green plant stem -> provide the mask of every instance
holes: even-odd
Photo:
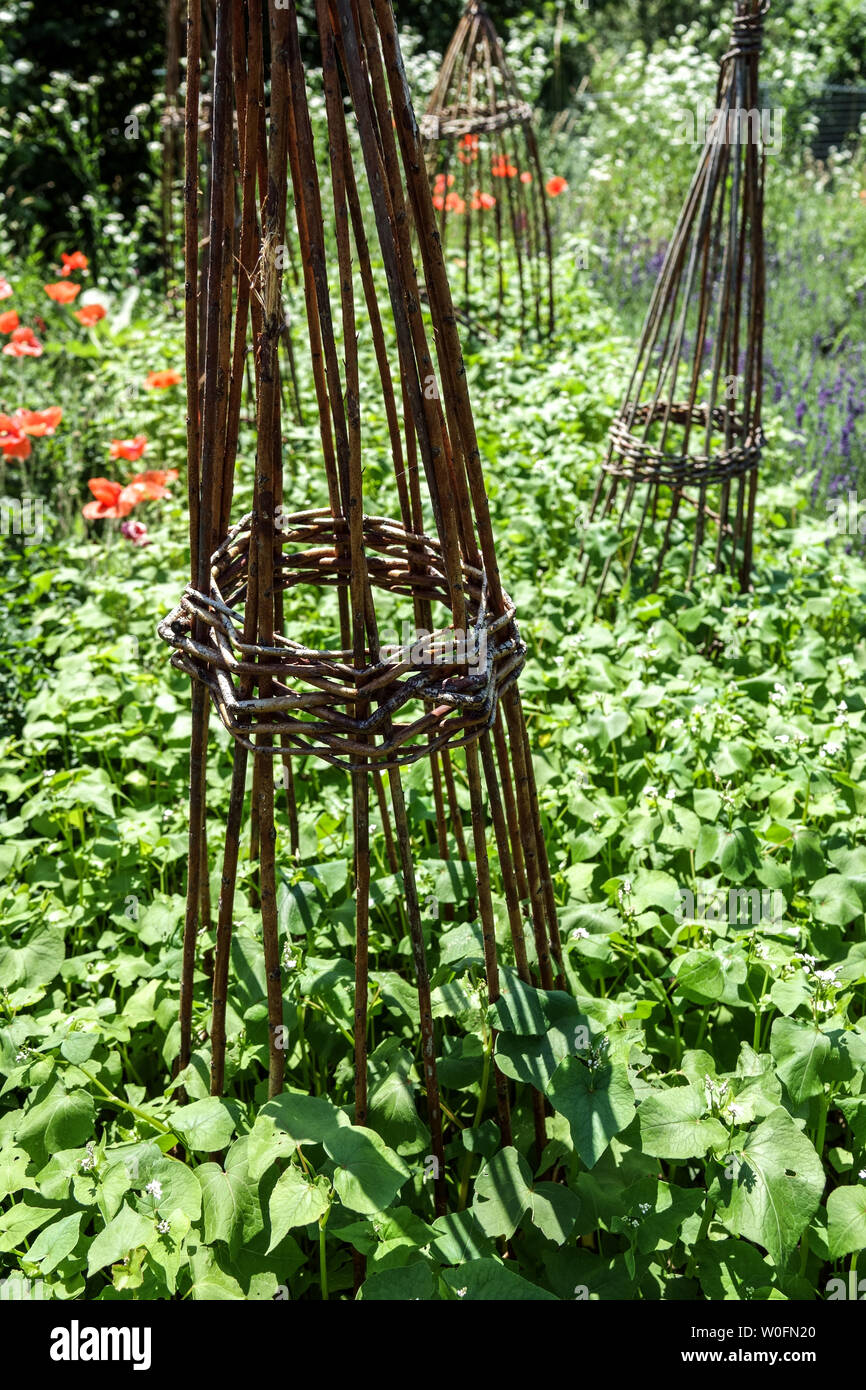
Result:
[[[330,1207],[319,1219],[319,1251],[321,1292],[323,1301],[328,1301],[329,1297],[328,1275],[326,1241],[326,1228]]]
[[[75,1063],[76,1068],[84,1074],[92,1084],[98,1088],[109,1102],[148,1124],[162,1134],[169,1135],[180,1143],[172,1129],[145,1112],[133,1106],[122,1100],[109,1090],[95,1077],[79,1064]]]

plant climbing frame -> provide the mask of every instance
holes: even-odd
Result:
[[[205,277],[199,278],[197,75],[200,31],[199,0],[189,0],[186,121],[185,247],[190,541],[190,578],[176,609],[159,625],[176,667],[192,679],[189,870],[181,984],[179,1069],[190,1064],[197,935],[215,929],[210,1034],[212,1095],[224,1092],[230,952],[242,830],[248,817],[256,850],[269,1028],[269,1095],[280,1093],[285,1067],[274,775],[279,771],[286,801],[278,829],[290,857],[298,849],[295,760],[314,757],[341,770],[352,818],[356,948],[354,1000],[355,1123],[366,1124],[371,806],[402,884],[420,1008],[419,1052],[434,1165],[436,1210],[446,1208],[444,1144],[430,984],[416,874],[417,841],[408,813],[401,768],[422,760],[430,771],[439,859],[473,857],[488,998],[495,1003],[501,987],[493,898],[495,870],[506,908],[514,967],[521,980],[549,989],[564,982],[559,931],[518,679],[527,653],[500,572],[456,322],[418,131],[389,0],[316,0],[328,147],[317,154],[294,3],[262,11],[261,0],[217,0]],[[288,294],[302,298],[320,450],[321,506],[293,509],[291,461],[282,430],[281,369]],[[226,823],[207,813],[205,792],[211,708],[231,737],[232,783]],[[336,594],[334,636],[326,647],[309,646],[286,621],[287,598],[306,586],[318,602]],[[373,408],[386,420],[394,482],[373,500],[364,488],[369,442],[364,423]],[[254,460],[238,446],[247,350],[252,350],[257,443]],[[382,643],[380,613],[404,603],[415,637],[394,647]],[[284,284],[282,255],[290,215],[294,218],[301,287]],[[211,923],[208,839],[223,845],[219,906]],[[511,1140],[509,1083],[494,1064],[497,1113],[504,1143]],[[358,335],[373,344],[375,378],[359,370]],[[413,259],[413,234],[419,249],[430,310],[426,319]],[[544,1146],[544,1100],[532,1093],[538,1153]],[[235,491],[252,483],[252,509],[237,517]],[[461,781],[470,810],[471,852],[458,804]],[[241,216],[236,228],[234,151],[238,154]],[[269,111],[265,119],[266,55],[269,51]],[[199,297],[206,331],[199,342]]]
[[[760,106],[759,63],[764,19],[770,6],[762,0],[736,0],[732,37],[721,62],[715,109],[697,168],[656,284],[624,400],[611,427],[609,445],[592,500],[589,521],[613,519],[620,542],[605,558],[596,590],[600,601],[612,569],[624,583],[635,566],[644,567],[650,588],[658,586],[667,552],[678,538],[677,523],[684,504],[695,510],[688,584],[694,582],[699,554],[709,534],[715,532],[714,566],[734,576],[745,591],[750,581],[758,471],[762,450],[763,333],[765,305],[764,196],[766,161]],[[588,558],[582,575],[585,583],[592,567]]]

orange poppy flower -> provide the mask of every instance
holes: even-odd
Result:
[[[61,259],[63,263],[61,274],[64,277],[68,277],[73,270],[87,271],[88,267],[88,259],[81,251],[76,251],[70,254],[61,253]]]
[[[462,163],[469,164],[475,161],[478,157],[478,136],[474,134],[466,134],[461,139],[459,143],[458,157]]]
[[[558,196],[567,190],[569,186],[567,181],[561,176],[553,176],[546,182],[546,190],[549,195],[553,197]]]
[[[178,478],[178,470],[172,469],[170,470],[151,470],[135,476],[128,485],[130,490],[135,490],[138,494],[140,500],[148,500],[161,498],[169,495],[167,485]]]
[[[165,389],[180,384],[182,378],[179,371],[172,369],[167,370],[155,371],[148,373],[145,380],[146,387],[150,389]]]
[[[4,276],[0,276],[0,302],[13,294],[13,290]]]
[[[458,195],[454,193],[450,193],[446,196],[445,203],[445,207],[446,211],[451,211],[457,214],[461,214],[465,212],[466,205],[464,200]]]
[[[0,451],[8,458],[27,459],[31,452],[30,441],[14,420],[6,415],[0,415]]]
[[[0,314],[0,333],[7,335],[12,333],[19,325],[19,316],[15,310],[10,310]]]
[[[42,437],[52,435],[61,421],[63,413],[62,408],[54,406],[41,411],[31,411],[23,408],[16,411],[14,416],[16,427],[26,434],[35,437]]]
[[[88,482],[88,487],[96,500],[88,503],[81,509],[84,517],[91,520],[113,517],[122,517],[128,514],[141,499],[140,495],[131,486],[124,487],[120,484],[105,478],[91,478]]]
[[[44,286],[44,290],[49,297],[56,302],[64,304],[71,303],[76,297],[80,291],[80,285],[62,280]]]
[[[96,302],[82,307],[78,310],[74,312],[74,316],[84,327],[92,327],[106,316],[106,311],[104,307]]]
[[[121,458],[131,461],[138,461],[144,453],[147,446],[147,437],[140,434],[133,438],[123,439],[115,439],[111,441],[110,450],[111,458]]]
[[[492,167],[492,173],[494,177],[505,177],[512,178],[516,176],[518,171],[516,166],[511,163],[504,155],[499,155],[493,160]]]
[[[476,191],[471,204],[472,210],[489,210],[496,206],[496,198],[489,193]]]
[[[454,175],[446,175],[442,172],[436,176],[434,184],[434,192],[441,194],[446,190],[444,189],[453,187],[455,180]]]
[[[17,357],[29,356],[38,357],[42,355],[44,349],[29,326],[21,325],[12,332],[10,342],[5,345],[2,350],[4,354]]]
[[[532,174],[528,171],[523,171],[520,175],[520,181],[526,185],[531,184],[532,180]]]

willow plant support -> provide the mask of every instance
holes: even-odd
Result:
[[[501,993],[487,836],[491,825],[518,975],[547,989],[562,983],[562,957],[551,881],[517,680],[526,657],[512,603],[502,586],[451,298],[424,164],[389,0],[316,0],[328,134],[317,162],[294,5],[269,9],[270,113],[265,122],[262,0],[217,0],[207,267],[201,283],[206,337],[200,350],[195,286],[199,283],[195,81],[187,104],[186,323],[191,571],[181,602],[158,629],[192,684],[189,877],[181,997],[179,1066],[190,1062],[193,982],[208,863],[205,823],[205,767],[211,706],[232,738],[233,770],[217,913],[210,1040],[212,1094],[223,1093],[232,920],[250,761],[254,769],[248,810],[257,851],[269,1028],[269,1094],[279,1093],[285,1072],[274,783],[281,764],[289,849],[297,849],[294,759],[316,757],[343,771],[352,811],[356,921],[354,1049],[356,1123],[367,1122],[368,967],[371,789],[393,868],[401,873],[420,1009],[419,1054],[426,1092],[438,1211],[445,1203],[443,1124],[425,942],[401,769],[423,758],[431,771],[439,858],[469,858],[456,791],[462,769],[471,811],[471,841],[489,999]],[[283,467],[280,379],[290,278],[281,272],[290,206],[296,224],[320,448],[322,506],[293,511]],[[252,511],[232,521],[245,351],[250,331],[254,345],[257,436]],[[382,446],[365,438],[364,414],[373,401],[387,420],[398,516],[387,517],[364,496],[365,458]],[[309,589],[314,611],[332,590],[337,599],[333,641],[313,649],[288,632],[284,610],[298,585]],[[381,640],[377,604],[404,603],[412,638],[390,645]],[[419,238],[436,350],[421,311],[409,227]],[[508,1082],[493,1066],[498,1118],[506,1143],[511,1135]],[[242,205],[239,231],[233,217],[232,123],[237,129]],[[378,367],[373,380],[362,380],[356,343],[360,331],[369,337]],[[198,2],[191,0],[188,31],[190,71],[197,71]],[[534,1096],[536,1144],[544,1145],[544,1105]],[[371,204],[375,239],[369,241],[361,188]],[[535,951],[526,951],[525,918],[531,925]],[[384,267],[384,299],[373,253]]]
[[[621,544],[605,559],[598,584],[599,601],[612,569],[624,580],[636,565],[643,569],[652,588],[658,586],[667,552],[680,535],[683,504],[693,509],[694,521],[687,585],[692,585],[702,545],[714,539],[714,564],[736,578],[744,592],[750,583],[758,470],[764,439],[761,423],[765,281],[763,221],[766,162],[758,74],[763,22],[770,5],[759,0],[736,0],[732,39],[721,63],[715,108],[697,169],[655,288],[625,399],[611,427],[609,447],[592,500],[589,521],[614,519]],[[588,559],[583,574],[585,583],[591,567]]]
[[[521,332],[528,318],[538,331],[553,332],[554,306],[551,230],[531,106],[522,98],[491,17],[480,0],[469,0],[450,44],[420,128],[441,238],[449,254],[462,260],[464,310],[469,308],[471,287],[477,284],[483,297],[494,296],[500,318],[509,275],[516,271]]]

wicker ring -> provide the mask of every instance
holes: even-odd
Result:
[[[611,456],[603,463],[604,470],[612,476],[680,488],[687,485],[703,486],[732,479],[752,471],[759,465],[764,438],[760,427],[747,431],[743,420],[719,407],[712,411],[712,426],[722,434],[738,437],[740,442],[722,451],[711,454],[677,453],[655,447],[636,433],[636,429],[661,422],[706,432],[708,425],[708,407],[658,402],[633,409],[627,407],[619,412],[610,430]]]
[[[514,619],[515,607],[506,594],[503,613],[490,611],[485,571],[463,563],[461,581],[467,612],[467,630],[460,634],[451,626],[424,633],[407,621],[403,638],[368,652],[365,668],[357,669],[351,649],[313,650],[279,633],[269,647],[243,640],[252,518],[251,513],[233,528],[212,557],[210,594],[204,595],[188,585],[177,608],[159,624],[159,634],[174,650],[171,664],[207,686],[221,720],[232,737],[259,756],[312,755],[351,771],[362,760],[379,769],[408,765],[442,748],[465,747],[493,725],[500,695],[516,680],[524,665],[526,649]],[[440,541],[408,531],[399,521],[366,516],[363,523],[365,557],[370,585],[415,600],[443,603],[450,611],[450,591]],[[280,517],[279,552],[275,559],[275,589],[286,591],[300,584],[349,589],[350,579],[348,524],[324,508]]]

